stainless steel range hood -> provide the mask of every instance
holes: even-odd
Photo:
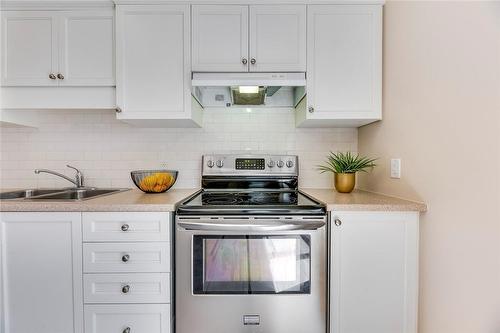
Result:
[[[192,73],[192,91],[193,95],[203,107],[295,107],[298,103],[305,95],[306,78],[304,73]]]

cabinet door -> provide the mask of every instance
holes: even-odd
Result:
[[[410,212],[333,212],[331,219],[331,292],[330,333],[416,333],[417,319],[418,275],[418,213]]]
[[[265,72],[306,72],[306,5],[256,5],[250,7],[250,71]]]
[[[190,32],[190,14],[188,5],[125,5],[117,7],[117,45],[117,70],[116,74],[117,106],[123,110],[118,115],[118,119],[152,119],[181,118],[186,117],[185,110],[189,111],[189,105],[191,101],[190,88],[190,54],[189,50]]]
[[[240,72],[248,71],[248,6],[228,5],[192,5],[193,29],[192,52],[192,67],[193,71]]]
[[[138,333],[170,333],[170,306],[167,304],[117,304],[113,305],[85,305],[85,333],[119,333],[123,332]]]
[[[0,331],[7,333],[31,333],[40,332],[63,333],[81,333],[83,329],[82,263],[81,224],[81,213],[0,213],[0,252],[1,256],[0,275],[0,300],[4,300],[0,308]]]
[[[308,9],[307,48],[307,70],[308,76],[307,89],[307,96],[310,109],[306,114],[308,119],[381,119],[382,51],[382,5],[310,5]]]
[[[107,212],[86,212],[82,214],[83,222],[83,239],[87,242],[97,242],[108,241],[113,242],[146,241],[170,241],[170,213],[166,212],[129,212],[125,213]]]
[[[73,86],[114,86],[114,16],[112,10],[102,10],[98,11],[80,11],[62,12],[60,22],[60,57],[58,74],[61,74],[63,79],[58,80],[60,85]]]
[[[83,247],[83,268],[85,273],[142,272],[170,272],[170,244],[165,242],[144,242],[142,243],[85,243]]]
[[[52,74],[57,73],[58,65],[58,21],[57,12],[52,11],[2,11],[2,49],[1,53],[2,78],[1,82],[3,86],[53,86],[58,84],[57,79],[48,77]]]
[[[159,303],[170,303],[170,273],[139,273],[115,274],[85,274],[84,279],[84,299],[85,303]]]

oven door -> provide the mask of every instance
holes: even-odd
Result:
[[[194,235],[192,242],[192,266],[193,294],[241,294],[310,294],[311,274],[310,270],[311,260],[311,241],[309,235],[294,234],[290,235],[235,235]]]

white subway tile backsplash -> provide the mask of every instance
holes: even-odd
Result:
[[[357,151],[357,129],[343,128],[295,128],[294,111],[286,109],[205,109],[203,128],[195,129],[173,128],[138,128],[116,120],[114,112],[89,110],[28,111],[41,122],[39,128],[0,128],[0,188],[27,187],[54,187],[71,185],[65,181],[49,175],[34,175],[34,168],[48,168],[67,174],[73,173],[64,166],[70,163],[82,169],[86,177],[86,183],[90,186],[111,187],[133,187],[129,172],[138,169],[156,169],[165,163],[169,169],[180,170],[176,188],[198,187],[200,183],[201,155],[211,153],[255,153],[294,154],[299,155],[300,167],[300,186],[327,188],[332,186],[331,175],[318,173],[315,166],[322,162],[329,151]]]

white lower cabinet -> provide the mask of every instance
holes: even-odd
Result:
[[[122,304],[118,305],[85,305],[85,329],[86,333],[168,333],[171,331],[170,326],[170,304]]]
[[[166,242],[158,242],[146,243],[142,243],[85,243],[83,246],[83,263],[84,271],[90,273],[117,272],[170,272],[170,243]]]
[[[170,274],[166,273],[137,273],[133,274],[85,274],[84,279],[84,299],[85,303],[170,303]]]
[[[171,213],[131,212],[86,213],[82,215],[83,223],[83,279],[85,324],[85,333],[169,333],[171,329],[171,262],[170,258],[171,236]]]
[[[2,213],[0,219],[0,333],[83,333],[83,323],[81,219],[81,213]]]
[[[330,228],[331,251],[330,256],[330,333],[417,333],[418,286],[418,230],[419,216],[417,212],[332,212]]]

